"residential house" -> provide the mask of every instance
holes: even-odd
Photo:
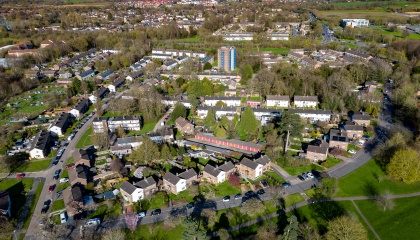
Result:
[[[329,140],[329,147],[332,148],[336,148],[341,149],[345,151],[347,151],[348,145],[348,139],[346,131],[342,130],[334,129],[330,129]]]
[[[186,180],[179,177],[170,172],[168,172],[164,175],[163,180],[163,189],[171,193],[176,194],[177,194],[182,191],[186,190]]]
[[[370,115],[366,114],[367,113],[364,113],[360,114],[354,114],[351,119],[352,119],[352,120],[355,124],[365,126],[369,126],[370,124]]]
[[[257,120],[260,121],[261,125],[264,126],[275,118],[277,118],[281,117],[282,110],[280,109],[273,109],[259,108],[255,108],[257,109],[253,109],[254,114]]]
[[[315,61],[306,56],[304,57],[300,60],[301,61],[299,62],[307,67],[313,68],[315,69],[320,67],[321,65],[321,63],[317,61]]]
[[[261,105],[261,101],[257,100],[247,100],[246,103],[246,105],[254,108],[262,106]]]
[[[118,78],[111,83],[108,87],[109,91],[113,93],[117,91],[116,90],[125,84],[125,79],[121,77]]]
[[[262,169],[263,173],[270,170],[271,166],[271,162],[269,157],[267,155],[263,155],[265,156],[262,156],[256,159],[255,162],[262,165]]]
[[[316,161],[314,162],[321,161],[325,161],[327,157],[329,146],[327,142],[323,141],[322,140],[319,144],[315,145],[308,145],[308,147],[306,153],[306,158],[312,161]]]
[[[178,117],[175,122],[175,127],[183,134],[181,135],[187,134],[185,135],[190,135],[194,133],[194,125],[192,124],[184,118],[182,117]]]
[[[107,80],[112,76],[114,75],[114,71],[112,70],[107,70],[103,72],[97,76],[98,79],[103,80]]]
[[[218,184],[224,182],[226,179],[226,172],[222,171],[216,167],[214,167],[209,164],[207,164],[203,169],[202,174],[202,178],[209,182],[213,184]]]
[[[221,101],[229,107],[237,107],[241,105],[241,98],[239,97],[220,97],[217,96],[213,97],[205,97],[204,104],[204,105],[209,106],[216,106],[217,102]]]
[[[266,106],[269,107],[278,107],[285,108],[289,107],[289,96],[271,95],[267,95],[266,98]]]
[[[297,60],[297,61],[303,58],[304,56],[303,54],[296,52],[292,50],[288,52],[288,58],[290,59]]]
[[[59,72],[59,79],[68,79],[72,77],[73,75],[72,73],[68,72]]]
[[[119,157],[123,157],[122,156],[131,154],[132,150],[133,149],[129,146],[123,146],[123,147],[116,145],[114,145],[110,147],[110,149],[111,153]]]
[[[89,96],[89,100],[93,103],[96,103],[97,97],[98,95],[99,99],[100,100],[101,100],[109,93],[109,89],[105,87],[101,86],[102,87],[98,88],[96,92]]]
[[[134,186],[143,189],[144,196],[147,198],[148,197],[149,197],[157,191],[157,183],[153,177],[152,176],[148,176],[150,177],[144,179],[139,182],[135,183]]]
[[[218,167],[218,169],[225,173],[225,175],[226,179],[228,179],[230,175],[234,174],[236,171],[235,165],[230,161],[225,161],[223,164]]]
[[[33,149],[30,150],[30,158],[32,159],[36,158],[37,159],[41,159],[46,158],[50,150],[50,142],[49,144],[50,139],[50,135],[48,131],[41,131],[37,137],[35,141],[35,143]]]
[[[316,107],[318,103],[318,97],[316,96],[294,96],[294,107],[301,108],[316,108]]]
[[[95,133],[101,133],[108,132],[108,126],[107,122],[108,118],[104,117],[100,118],[96,117],[93,120],[92,125],[94,134]]]
[[[238,114],[237,108],[233,107],[216,107],[204,106],[200,106],[198,107],[197,108],[197,114],[200,119],[204,119],[207,115],[209,109],[212,108],[215,110],[216,119],[220,120],[222,116],[226,116],[229,120],[232,120],[236,114],[237,116]]]
[[[76,167],[72,168],[69,169],[68,172],[70,183],[71,185],[80,184],[84,186],[86,186],[88,182],[90,182],[89,170],[88,170],[87,166],[83,165],[76,165]]]
[[[332,114],[333,113],[329,110],[319,110],[301,109],[291,109],[287,110],[289,111],[300,116],[303,119],[308,121],[312,123],[319,121],[328,122],[330,122]]]
[[[41,49],[44,48],[55,45],[55,43],[51,40],[45,40],[40,43],[40,47]]]
[[[143,138],[144,137],[139,136],[130,136],[132,137],[118,138],[117,139],[116,145],[121,146],[119,147],[128,146],[132,148],[136,148],[138,147],[142,144]]]
[[[178,62],[174,60],[169,60],[171,61],[167,61],[162,67],[163,69],[168,71],[174,69],[177,65],[178,67]]]
[[[75,166],[82,165],[84,165],[90,168],[91,167],[93,166],[92,161],[91,155],[84,149],[78,149],[80,150],[75,150],[72,155],[74,160]]]
[[[49,129],[49,130],[53,135],[61,137],[62,136],[64,136],[64,134],[70,122],[70,114],[68,113],[62,112],[57,118],[54,122]]]
[[[373,57],[367,54],[361,53],[357,51],[351,50],[348,51],[343,54],[346,56],[348,56],[354,58],[356,58],[364,61],[368,61],[372,59]]]
[[[0,216],[4,216],[7,218],[11,218],[11,204],[12,204],[10,196],[8,192],[1,190],[0,191]]]
[[[95,74],[95,72],[91,69],[86,71],[85,71],[76,76],[78,79],[82,81],[94,76]]]
[[[141,121],[139,116],[121,116],[119,117],[112,117],[108,118],[107,123],[109,131],[114,132],[117,128],[121,128],[127,131],[140,131],[141,129]]]
[[[89,107],[89,99],[85,98],[80,98],[82,99],[79,99],[75,106],[71,109],[69,113],[74,117],[78,119],[79,119],[80,115],[83,114],[88,111]]]
[[[263,165],[247,158],[243,158],[242,160],[237,166],[238,171],[241,176],[252,179],[255,179],[259,177],[263,174]]]
[[[355,139],[362,138],[363,136],[364,127],[361,125],[355,125],[350,122],[344,125],[344,129],[347,133],[347,137],[350,139]]]
[[[188,187],[194,184],[198,181],[198,177],[196,171],[194,169],[190,168],[183,172],[178,175],[180,178],[185,180],[186,182],[186,186]]]
[[[125,201],[131,202],[138,202],[144,198],[144,193],[143,189],[137,187],[127,181],[124,181],[120,186],[120,191]]]
[[[64,204],[66,207],[67,213],[69,217],[72,217],[80,213],[80,209],[83,208],[83,200],[82,189],[80,185],[76,184],[63,190],[63,194]]]
[[[126,77],[126,80],[133,81],[139,78],[144,75],[143,71],[136,71],[130,74]]]

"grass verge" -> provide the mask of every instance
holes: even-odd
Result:
[[[23,229],[27,229],[30,223],[31,219],[32,216],[35,210],[36,206],[37,203],[41,194],[44,183],[39,183],[35,192],[35,194],[33,199],[30,205],[28,214],[24,220]]]

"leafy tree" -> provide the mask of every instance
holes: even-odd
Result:
[[[420,161],[418,152],[412,149],[407,149],[405,150],[400,150],[396,151],[386,168],[387,174],[394,179],[401,180],[405,183],[410,184],[420,180]]]
[[[212,69],[212,64],[208,62],[207,61],[204,65],[203,69],[205,70],[209,70]]]
[[[122,230],[113,230],[111,231],[107,231],[104,235],[103,234],[101,239],[106,240],[125,240],[126,238],[126,233]]]
[[[133,213],[135,214],[126,214],[124,218],[125,222],[127,226],[131,231],[132,232],[134,232],[135,231],[137,227],[137,223],[139,219],[137,214]]]
[[[347,216],[341,216],[329,222],[328,227],[328,231],[326,234],[326,240],[363,240],[368,239],[367,232],[362,223],[361,223],[355,218]]]
[[[282,133],[287,133],[285,132],[290,131],[290,135],[296,137],[300,136],[301,133],[304,127],[301,121],[300,116],[291,112],[287,111],[283,111],[281,118],[279,122],[279,128]]]
[[[230,234],[226,229],[222,228],[218,230],[217,234],[220,240],[228,240],[232,239],[231,235]]]
[[[237,129],[241,129],[245,134],[249,135],[253,135],[255,136],[260,125],[259,121],[256,119],[253,111],[251,107],[249,106],[247,106],[244,111],[241,115],[241,118],[238,124]]]
[[[113,172],[120,173],[121,170],[124,166],[120,159],[116,159],[111,162],[111,166],[110,167]]]
[[[206,118],[204,120],[203,125],[210,127],[214,126],[216,123],[216,116],[214,108],[209,108]]]
[[[219,126],[218,125],[215,132],[215,136],[219,138],[225,138],[227,137],[227,133],[225,129],[223,127]]]
[[[185,229],[182,235],[182,239],[185,240],[202,240],[206,239],[206,233],[205,231],[200,229],[199,227],[199,223],[194,220],[194,219],[190,217],[186,217],[188,218],[185,218],[182,224],[183,225]]]
[[[210,227],[214,225],[217,220],[217,213],[213,209],[207,208],[203,210],[202,210],[201,214],[201,218],[202,218],[206,227]]]
[[[129,158],[132,162],[136,162],[142,165],[146,165],[151,163],[155,163],[159,160],[161,159],[158,145],[152,141],[149,137],[143,137],[143,140],[141,145],[137,148],[133,150],[131,156],[130,154]]]
[[[241,82],[240,80],[241,85],[247,85],[248,81],[249,80],[251,79],[253,74],[253,70],[251,66],[248,64],[246,64],[242,70],[241,73]]]
[[[246,215],[252,216],[260,214],[264,212],[265,210],[265,206],[260,200],[256,199],[249,199],[243,203],[240,212]]]
[[[218,100],[220,101],[216,102],[216,106],[219,107],[225,107],[228,105],[222,101]]]
[[[197,106],[199,105],[199,102],[195,94],[189,94],[188,97],[190,103],[194,109],[198,107]]]
[[[165,144],[162,146],[161,153],[161,159],[166,160],[171,158],[171,152],[167,144]]]
[[[229,183],[233,186],[238,187],[240,186],[240,177],[236,174],[231,174],[228,179]]]
[[[298,238],[298,234],[297,230],[298,230],[299,223],[296,216],[294,215],[293,215],[286,219],[289,223],[290,224],[286,226],[284,230],[284,238],[282,239],[289,240],[297,240]]]
[[[76,93],[80,93],[81,86],[82,84],[80,80],[76,78],[75,78],[72,80],[71,87],[73,87],[76,92]]]
[[[182,221],[182,219],[181,215],[173,215],[171,214],[166,220],[165,218],[164,225],[170,228],[174,228],[180,225]]]
[[[173,122],[179,117],[184,117],[184,119],[187,115],[187,111],[186,108],[182,105],[178,103],[177,103],[174,108],[173,113],[172,111],[171,117],[169,121],[172,122]]]

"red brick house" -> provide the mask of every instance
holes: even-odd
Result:
[[[312,161],[318,162],[316,161],[322,161],[326,160],[329,146],[327,142],[323,141],[318,145],[309,145],[307,149],[306,158]]]
[[[349,140],[348,142],[347,132],[343,130],[331,129],[330,128],[329,143],[329,147],[332,148],[339,148],[339,149],[347,151],[348,145]]]
[[[194,133],[194,125],[192,124],[184,118],[182,117],[180,117],[175,120],[175,126],[178,130],[179,131],[183,134],[190,135]]]

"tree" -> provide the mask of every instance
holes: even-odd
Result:
[[[405,183],[410,184],[420,180],[420,161],[418,152],[412,149],[407,149],[405,150],[400,150],[396,151],[386,168],[387,175],[397,180],[401,180]]]
[[[210,127],[214,126],[216,123],[216,117],[214,108],[209,108],[208,111],[206,118],[204,120],[203,125]]]
[[[231,235],[230,234],[226,229],[222,228],[218,230],[217,235],[218,236],[220,240],[228,240],[232,239]]]
[[[138,219],[139,219],[137,214],[126,214],[124,218],[125,222],[127,226],[131,231],[132,232],[134,232],[136,230],[137,226]]]
[[[241,130],[246,134],[256,136],[257,131],[260,125],[259,121],[256,119],[253,111],[251,107],[250,106],[246,106],[244,111],[241,115],[241,118],[238,124],[237,129],[239,128]]]
[[[392,194],[389,190],[387,190],[379,196],[376,197],[376,202],[381,209],[383,211],[390,210],[394,209],[395,205],[395,203],[393,199],[391,198]]]
[[[184,119],[187,115],[187,112],[185,107],[182,105],[178,103],[177,103],[174,108],[173,113],[172,111],[171,117],[169,121],[172,122],[173,122],[179,117],[184,117]]]
[[[94,146],[103,147],[108,148],[109,146],[109,137],[108,133],[104,132],[105,133],[93,133],[91,136],[91,141]]]
[[[216,102],[216,106],[219,107],[225,107],[228,105],[222,101],[218,100],[220,101]]]
[[[310,223],[306,222],[299,224],[298,231],[297,229],[298,233],[299,239],[312,240],[320,240],[321,238],[321,237],[317,230],[313,227],[312,227]]]
[[[102,234],[102,239],[105,240],[125,240],[126,236],[125,232],[122,230],[113,230],[111,231],[107,231],[103,236]]]
[[[116,159],[111,162],[111,166],[110,167],[113,172],[120,173],[121,170],[124,166],[120,159]]]
[[[233,186],[238,187],[240,186],[240,177],[236,174],[230,174],[229,178],[228,179],[229,183]]]
[[[265,210],[265,206],[260,200],[256,199],[249,199],[243,203],[240,212],[246,215],[252,216],[260,214],[264,212]]]
[[[242,70],[241,73],[241,82],[240,80],[241,85],[247,85],[249,79],[251,79],[253,74],[253,70],[251,66],[248,64],[246,64]]]
[[[284,230],[284,238],[282,239],[289,240],[296,240],[298,239],[298,235],[297,231],[298,229],[299,223],[296,216],[294,215],[291,216],[287,218],[287,220],[289,223],[290,224],[286,226]]]
[[[156,163],[160,158],[160,154],[158,145],[152,141],[149,137],[143,137],[143,140],[141,145],[137,148],[133,150],[131,155],[129,157],[130,160],[138,163],[144,165],[152,163]]]
[[[203,220],[204,225],[208,228],[214,225],[217,220],[217,213],[213,209],[207,208],[201,211],[201,217]]]
[[[180,225],[182,221],[182,217],[179,215],[173,215],[171,214],[166,220],[165,218],[164,225],[170,228],[174,228]]]
[[[102,104],[101,99],[98,94],[95,94],[96,98],[96,100],[94,104],[96,112],[96,115],[100,116],[99,117],[103,115],[103,102]]]
[[[326,240],[363,240],[368,239],[366,230],[362,223],[361,223],[355,218],[347,216],[341,216],[329,222],[328,227],[328,231],[326,234]]]
[[[281,118],[279,122],[279,128],[282,133],[287,133],[285,132],[289,131],[291,136],[299,137],[304,127],[301,121],[300,116],[289,111],[283,111]]]
[[[171,152],[167,144],[164,144],[161,149],[160,154],[162,160],[167,160],[171,158],[172,158]]]
[[[208,62],[207,61],[204,65],[203,70],[208,70],[212,69],[212,64]]]
[[[199,101],[196,96],[195,94],[189,94],[188,97],[190,103],[194,109],[197,108],[198,104],[199,106]]]
[[[182,239],[185,240],[202,240],[206,239],[206,233],[205,231],[200,229],[199,226],[198,222],[196,222],[193,218],[189,217],[185,218],[182,224],[183,225],[185,229],[182,235]]]
[[[278,186],[274,186],[270,188],[268,188],[269,195],[271,198],[270,200],[273,205],[277,208],[281,208],[283,209],[285,208],[285,204],[284,195],[282,187]]]

